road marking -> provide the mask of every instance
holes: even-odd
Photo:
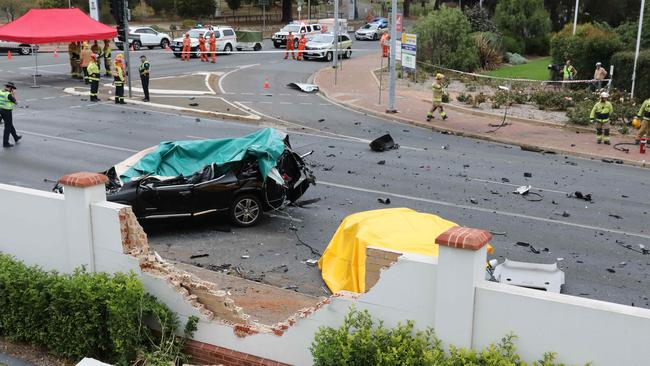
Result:
[[[38,67],[38,68],[53,67],[66,66],[70,66],[70,64],[68,63],[59,63],[61,64],[56,64],[44,65],[34,66],[20,67],[20,69],[34,69]]]
[[[29,135],[51,139],[56,140],[75,143],[91,146],[104,148],[114,150],[134,153],[140,151],[137,150],[119,147],[108,145],[96,143],[89,142],[81,140],[74,139],[44,134],[28,131],[22,130],[21,132]]]
[[[609,232],[610,233],[637,237],[650,240],[650,235],[600,227],[563,221],[559,221],[541,217],[493,209],[465,205],[413,196],[357,187],[350,186],[341,184],[323,181],[318,181],[318,184],[333,187],[355,191],[399,198],[442,206],[469,210],[509,217],[520,218],[566,226],[590,230]]]
[[[509,183],[490,180],[475,178],[468,178],[472,181],[501,185],[513,187],[519,187],[526,184],[515,184]],[[543,188],[532,186],[530,187],[533,189],[548,192],[556,193],[566,195],[570,193],[562,191]]]
[[[238,68],[225,73],[219,78],[218,85],[219,89],[221,93],[226,94],[222,84],[223,80],[232,73],[248,68],[256,66],[258,66],[261,64],[253,64],[251,65],[245,65],[241,66]]]

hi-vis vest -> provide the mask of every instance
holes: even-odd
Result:
[[[0,109],[7,110],[13,110],[14,103],[9,100],[9,95],[10,97],[11,93],[5,90],[1,90],[0,93]]]

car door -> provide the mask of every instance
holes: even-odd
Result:
[[[193,190],[194,210],[194,214],[198,215],[215,211],[223,211],[229,209],[233,200],[235,192],[239,189],[240,185],[237,177],[233,170],[208,180],[194,184]]]
[[[143,31],[141,38],[142,36],[142,41],[143,45],[150,46],[154,46],[158,44],[156,37],[156,33],[153,29],[149,28],[144,28]]]
[[[154,185],[154,196],[157,203],[157,210],[156,215],[174,216],[179,215],[187,215],[193,212],[193,184],[183,183],[179,184],[167,182],[162,182]]]

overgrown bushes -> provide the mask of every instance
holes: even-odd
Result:
[[[414,27],[414,33],[418,33],[418,49],[417,58],[422,64],[418,66],[436,65],[464,71],[471,71],[477,68],[479,64],[478,51],[470,34],[471,30],[470,24],[467,18],[459,9],[442,6],[440,10],[432,12],[425,17],[419,18]]]
[[[134,275],[117,274],[112,276],[102,273],[90,274],[80,270],[71,275],[46,272],[36,267],[28,267],[6,255],[0,254],[0,334],[16,341],[27,342],[46,349],[56,355],[75,361],[85,357],[92,357],[118,365],[130,365],[136,360],[148,360],[149,364],[157,365],[170,362],[179,357],[182,341],[170,336],[175,333],[179,322],[172,312],[150,295],[145,294],[143,287]],[[163,344],[143,323],[143,317],[151,317],[156,320],[163,331]],[[195,328],[197,319],[192,319],[185,328],[188,336]],[[160,349],[166,350],[162,355]],[[150,341],[157,339],[158,343]]]
[[[615,67],[615,76],[612,82],[616,88],[629,91],[631,90],[631,83],[634,61],[634,51],[618,52],[611,57],[611,62]],[[644,50],[639,53],[636,76],[635,91],[635,98],[642,100],[650,97],[650,50]]]
[[[578,25],[576,29],[576,36],[573,35],[572,25],[567,25],[559,32],[554,35],[551,39],[551,56],[554,63],[562,66],[568,58],[571,60],[573,65],[578,71],[578,79],[592,79],[596,62],[602,62],[605,68],[609,69],[608,62],[613,54],[621,49],[622,45],[618,35],[609,27],[605,25],[587,23]]]
[[[495,69],[503,63],[503,53],[500,36],[497,34],[489,32],[477,32],[472,35],[476,46],[478,50],[480,65],[483,70],[491,70]]]
[[[551,24],[548,12],[544,9],[544,0],[500,0],[497,3],[493,20],[499,31],[504,35],[504,45],[509,52],[531,54],[545,55],[548,51],[548,34],[551,29]]]
[[[376,323],[367,311],[357,311],[352,309],[346,317],[343,325],[337,329],[326,327],[320,328],[310,349],[316,366],[334,366],[367,365],[380,366],[409,365],[428,366],[485,365],[522,366],[526,365],[517,353],[513,341],[515,337],[511,335],[504,337],[500,342],[480,351],[461,349],[450,346],[450,354],[445,354],[440,340],[435,337],[434,332],[430,329],[424,332],[413,332],[413,321],[393,328],[385,328],[382,322]],[[560,365],[554,362],[554,354],[546,353],[540,361],[531,363],[535,366],[549,366]]]

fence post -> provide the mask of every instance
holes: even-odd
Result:
[[[472,348],[475,286],[479,281],[484,281],[487,250],[486,245],[492,236],[488,231],[470,228],[458,227],[453,227],[437,237],[435,241],[439,246],[439,250],[436,281],[434,328],[437,336],[447,345]]]
[[[105,201],[106,197],[105,190],[105,183],[109,180],[105,175],[87,172],[80,172],[63,176],[58,182],[64,187],[65,202],[64,206],[65,228],[67,246],[68,268],[70,272],[81,266],[85,266],[90,273],[95,272],[95,259],[90,204],[97,202]]]
[[[614,69],[614,65],[610,65],[609,78],[610,79],[608,83],[608,92],[610,92],[613,84]]]

